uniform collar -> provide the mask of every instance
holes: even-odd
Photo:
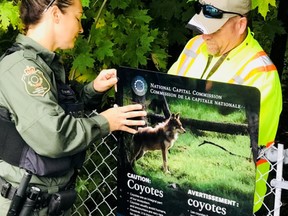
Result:
[[[249,27],[248,28],[248,32],[246,37],[242,43],[230,51],[228,56],[227,59],[231,59],[238,54],[243,50],[250,44],[251,44],[254,38],[254,33],[252,32],[251,31]]]
[[[16,37],[16,42],[24,46],[24,48],[35,52],[35,54],[40,56],[49,66],[51,65],[54,59],[58,59],[55,53],[50,51],[42,46],[34,40],[31,38],[22,34],[18,34],[17,39]]]
[[[254,38],[254,33],[252,32],[251,31],[249,27],[248,28],[248,32],[246,37],[243,42],[236,47],[229,51],[229,53],[226,59],[228,61],[232,59],[236,56],[242,51],[246,49],[245,48],[250,44],[250,46],[252,42],[253,44]],[[204,53],[206,53],[207,59],[209,55],[208,53],[207,46],[207,45],[205,45],[201,48]],[[215,58],[214,55],[213,58]]]

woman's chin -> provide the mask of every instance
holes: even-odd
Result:
[[[60,49],[65,50],[69,49],[73,49],[75,44],[74,42],[70,44],[67,44],[61,47]]]

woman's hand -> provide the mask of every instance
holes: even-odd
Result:
[[[142,111],[142,105],[140,104],[136,104],[132,105],[129,105],[121,107],[117,107],[111,108],[99,114],[103,116],[108,120],[111,132],[114,131],[119,130],[131,133],[134,133],[138,132],[134,129],[130,127],[132,126],[143,126],[146,124],[144,120],[132,120],[131,118],[139,117],[143,117],[147,115],[146,111]]]
[[[95,91],[99,92],[103,92],[109,89],[116,84],[118,80],[117,79],[117,74],[116,69],[103,69],[95,79],[93,83],[93,88],[94,86]]]

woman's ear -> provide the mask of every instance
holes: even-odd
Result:
[[[57,6],[52,6],[51,8],[51,12],[53,19],[54,22],[58,24],[60,20],[61,14],[61,12]]]

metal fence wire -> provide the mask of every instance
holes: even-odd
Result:
[[[117,139],[115,135],[110,134],[99,143],[94,143],[87,153],[85,164],[78,178],[77,184],[78,194],[78,198],[73,210],[73,215],[77,215],[84,216],[88,215],[97,216],[103,216],[116,215],[117,201]],[[283,180],[283,168],[284,164],[288,164],[288,151],[284,149],[283,144],[269,146],[269,148],[263,149],[259,152],[259,158],[268,160],[270,164],[269,176],[267,180],[265,180],[267,187],[267,194],[263,197],[264,201],[261,209],[253,216],[284,216],[288,215],[287,210],[288,206],[287,202],[284,198],[283,192],[288,189],[288,181]]]
[[[83,216],[87,215],[100,216],[104,216],[115,215],[117,204],[117,160],[116,156],[117,146],[117,141],[116,137],[112,133],[106,137],[102,139],[101,143],[94,143],[88,151],[86,156],[86,160],[82,169],[78,177],[77,183],[78,197],[76,204],[74,206],[75,208],[72,215],[78,215]]]

